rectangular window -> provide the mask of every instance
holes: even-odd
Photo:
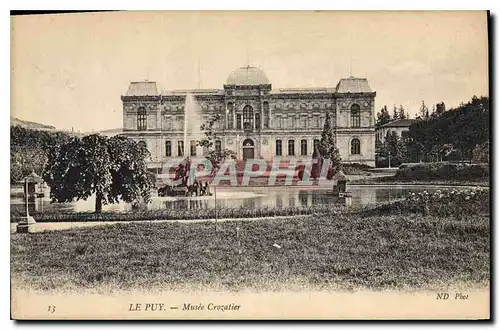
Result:
[[[236,117],[237,122],[236,123],[236,127],[237,129],[241,129],[242,127],[242,119],[241,121],[242,117],[241,114],[237,114]]]
[[[177,156],[184,156],[184,142],[182,141],[178,141],[177,152]]]
[[[230,111],[227,115],[227,128],[229,129],[233,129],[234,127],[234,119],[232,111],[231,113]]]
[[[221,142],[220,140],[216,140],[215,145],[215,151],[219,153],[220,153],[222,149],[221,146]]]
[[[352,127],[360,127],[360,114],[358,113],[352,113],[351,116],[352,123]]]
[[[141,131],[142,130],[146,130],[147,128],[147,113],[145,108],[144,107],[140,107],[138,110],[137,115],[137,129]]]
[[[303,139],[302,141],[301,139],[301,155],[303,156],[307,155],[307,140]]]
[[[282,154],[282,141],[280,140],[276,140],[276,156],[281,156]]]
[[[294,140],[289,140],[288,143],[288,154],[289,156],[293,156],[295,155]]]
[[[171,141],[166,141],[165,144],[165,156],[167,157],[171,157],[172,155],[172,145]]]
[[[190,144],[190,153],[191,157],[196,157],[196,141],[191,141]]]
[[[264,123],[263,121],[264,128],[269,128],[270,119],[269,116],[269,110],[265,110],[264,113]]]

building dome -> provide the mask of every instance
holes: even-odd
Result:
[[[241,67],[235,70],[228,76],[226,84],[229,85],[265,85],[270,84],[268,79],[264,71],[256,67],[248,66],[244,66],[246,67]]]

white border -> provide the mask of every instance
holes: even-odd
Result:
[[[1,81],[3,108],[2,114],[4,120],[0,121],[6,127],[0,131],[3,141],[0,145],[3,157],[1,164],[4,175],[0,176],[2,190],[2,210],[9,210],[9,183],[10,161],[8,148],[9,134],[8,124],[10,120],[8,116],[10,105],[10,78],[10,47],[6,47],[10,42],[10,19],[6,10],[14,9],[18,10],[39,9],[50,10],[63,8],[67,10],[80,10],[90,8],[94,10],[116,9],[127,10],[232,10],[334,10],[482,10],[491,9],[494,16],[498,11],[498,1],[489,0],[461,1],[445,1],[425,0],[406,2],[393,0],[389,1],[344,1],[340,2],[305,0],[293,2],[287,1],[282,5],[268,0],[234,1],[207,0],[165,2],[144,0],[140,1],[123,0],[115,2],[98,0],[76,1],[49,0],[43,1],[16,1],[5,1],[0,4],[6,9],[2,11],[0,35],[2,39],[2,67],[3,73]],[[6,229],[3,234],[5,239],[1,256],[2,273],[2,284],[1,329],[13,328],[16,324],[10,320],[10,259],[10,231]],[[90,325],[95,329],[100,329],[106,327],[142,326],[134,323],[109,325],[97,324]],[[445,323],[443,324],[420,324],[426,328],[456,327],[456,324]],[[79,324],[67,324],[63,326],[52,324],[41,324],[47,327],[71,328]],[[166,325],[170,328],[181,326],[181,324],[158,324],[154,326],[162,327]],[[494,126],[500,127],[500,114],[496,113]],[[498,85],[495,85],[491,97],[498,95]],[[498,34],[494,33],[494,41],[498,49]],[[500,151],[495,142],[493,144],[496,155]],[[231,327],[243,326],[239,324],[226,324]],[[220,324],[203,325],[218,328]],[[363,326],[359,324],[349,324],[355,328]],[[498,219],[496,209],[492,219]],[[4,219],[4,227],[8,227],[8,220]],[[495,276],[495,287],[498,287],[497,276]],[[266,327],[270,325],[259,324],[258,327]],[[495,72],[491,72],[493,78],[497,78]],[[408,326],[401,324],[392,324],[396,326]],[[497,266],[494,273],[498,274]],[[498,109],[491,109],[493,113]],[[330,326],[328,323],[322,326]],[[498,253],[493,254],[498,257]],[[496,318],[498,314],[495,310]],[[496,23],[498,27],[498,18]],[[377,326],[386,326],[381,324]]]

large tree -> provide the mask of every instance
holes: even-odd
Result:
[[[330,160],[330,170],[334,174],[342,169],[342,162],[340,154],[338,148],[336,147],[336,143],[334,131],[331,122],[329,113],[327,111],[326,115],[324,127],[318,147],[318,151],[322,158]]]
[[[62,132],[44,131],[29,129],[17,125],[10,127],[10,146],[11,170],[10,174],[11,182],[19,181],[28,175],[33,172],[42,175],[46,166],[49,152],[51,148],[54,148],[63,143],[69,140],[70,136]]]
[[[48,165],[43,178],[51,188],[51,200],[58,202],[70,202],[74,200],[85,199],[95,194],[95,212],[101,212],[103,204],[115,203],[121,200],[130,203],[136,203],[142,200],[148,202],[150,198],[150,192],[154,185],[153,177],[147,170],[145,159],[149,156],[149,152],[136,142],[120,136],[111,138],[95,134],[80,138],[74,137],[70,141],[51,151],[48,158]]]
[[[489,141],[489,98],[485,97],[478,98],[474,96],[471,101],[456,108],[445,111],[444,103],[437,104],[435,113],[427,119],[420,118],[410,126],[409,135],[409,149],[416,151],[420,150],[421,154],[421,159],[425,161],[435,161],[443,159],[452,151],[467,159],[473,159],[473,151],[475,147]]]

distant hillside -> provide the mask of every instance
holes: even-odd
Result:
[[[17,118],[11,116],[10,119],[10,125],[13,126],[19,126],[30,129],[45,130],[53,130],[57,129],[53,126],[23,120],[21,120]]]

